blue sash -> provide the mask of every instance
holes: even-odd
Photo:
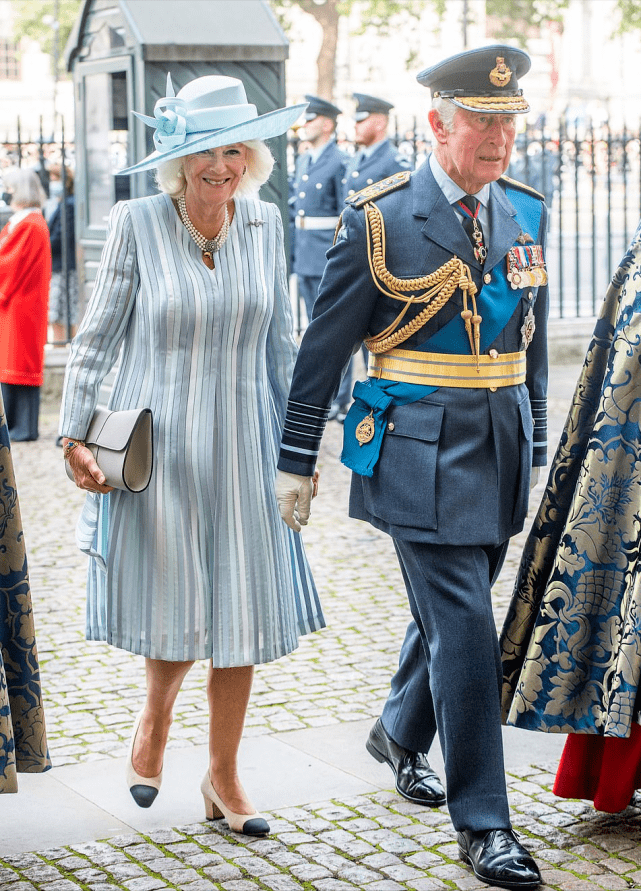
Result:
[[[385,429],[385,418],[389,404],[402,405],[417,401],[438,389],[437,386],[410,384],[369,378],[364,382],[356,381],[353,390],[354,401],[345,419],[341,462],[357,474],[371,477],[379,456]],[[484,352],[507,324],[521,299],[521,290],[510,287],[504,270],[502,275],[495,275],[489,284],[483,285],[477,299],[478,311],[484,320],[481,328],[480,351]],[[433,335],[412,349],[447,354],[465,354],[469,352],[469,340],[461,318],[457,315]],[[526,193],[507,187],[506,194],[516,210],[516,222],[534,239],[538,233],[542,209],[540,200]],[[362,446],[355,437],[356,427],[371,412],[374,419],[374,437]]]

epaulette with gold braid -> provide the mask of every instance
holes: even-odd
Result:
[[[499,182],[503,182],[509,185],[510,187],[515,188],[530,194],[536,197],[542,201],[545,201],[545,196],[534,188],[526,184],[504,175],[500,177]]]
[[[352,195],[346,199],[346,203],[355,208],[361,208],[365,203],[375,200],[388,193],[406,185],[410,181],[411,171],[400,171],[391,176],[370,185]]]

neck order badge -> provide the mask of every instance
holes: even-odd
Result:
[[[480,207],[480,202],[473,196],[467,195],[457,202],[457,206],[464,216],[463,223],[463,227],[468,235],[473,247],[475,257],[482,266],[487,256],[487,249],[484,242],[483,232],[477,218]]]

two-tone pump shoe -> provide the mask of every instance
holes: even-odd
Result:
[[[439,778],[430,765],[425,754],[411,751],[399,745],[388,735],[379,718],[373,727],[366,743],[366,749],[377,761],[388,764],[396,777],[396,790],[401,796],[414,803],[428,807],[440,807],[446,803],[445,790]]]
[[[236,814],[229,809],[218,795],[211,782],[208,771],[202,780],[201,787],[205,805],[205,812],[207,820],[215,820],[225,818],[229,826],[233,831],[247,835],[260,837],[268,835],[270,831],[270,826],[260,813],[256,811],[250,814]]]
[[[463,830],[457,834],[459,853],[462,860],[473,868],[476,878],[490,885],[515,891],[525,891],[536,888],[542,881],[537,864],[529,853],[520,843],[512,830],[496,829],[479,831]]]
[[[156,798],[160,789],[162,780],[162,769],[156,777],[141,777],[135,770],[133,764],[133,755],[136,737],[143,712],[141,710],[136,719],[132,732],[126,770],[126,781],[132,796],[139,807],[146,808],[150,807]]]

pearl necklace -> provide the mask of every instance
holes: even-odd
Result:
[[[224,244],[228,236],[230,223],[227,205],[225,203],[225,215],[223,224],[217,236],[209,240],[197,230],[188,215],[186,208],[186,203],[184,195],[178,198],[177,203],[181,221],[196,244],[201,249],[203,262],[210,269],[215,269],[214,255]]]

